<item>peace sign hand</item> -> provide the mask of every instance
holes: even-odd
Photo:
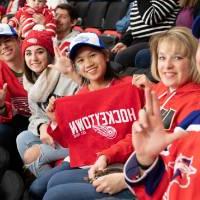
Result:
[[[54,46],[55,60],[54,64],[49,64],[48,67],[53,68],[59,71],[64,74],[68,74],[74,71],[71,60],[70,59],[68,55],[69,54],[64,52],[62,53],[58,47],[55,43],[56,42],[52,42],[54,43]]]
[[[154,91],[151,91],[149,88],[145,88],[145,94],[146,102],[145,111],[144,109],[140,110],[139,114],[139,118],[138,121],[134,122],[132,129],[132,142],[136,152],[137,159],[141,165],[151,165],[159,154],[163,150],[170,144],[177,139],[186,134],[185,133],[185,132],[180,131],[180,132],[169,133],[165,131],[163,125],[161,117],[160,110],[159,102],[156,95]]]

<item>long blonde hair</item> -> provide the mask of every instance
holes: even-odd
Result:
[[[196,58],[195,60],[198,44],[198,40],[194,37],[193,36],[190,29],[183,27],[175,27],[167,31],[156,35],[151,38],[150,43],[150,48],[152,57],[151,70],[153,76],[156,80],[160,81],[160,77],[158,71],[158,52],[159,44],[164,41],[170,44],[175,44],[177,49],[180,51],[189,59],[190,63],[190,80],[197,83],[200,83],[200,75],[197,69],[196,64]]]

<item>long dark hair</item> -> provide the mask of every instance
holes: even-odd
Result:
[[[36,81],[38,77],[38,75],[30,69],[27,65],[25,61],[25,57],[24,59],[24,73],[26,78],[30,83],[34,84]],[[48,64],[54,63],[53,62],[54,58],[52,55],[51,56],[47,50],[47,54]]]
[[[104,78],[107,82],[107,80],[112,80],[113,78],[118,79],[119,79],[119,75],[114,71],[111,65],[111,62],[109,61],[107,61],[106,70],[104,77]],[[108,50],[99,48],[97,47],[92,47],[94,49],[99,52],[103,53],[104,55],[109,57],[109,53]],[[82,78],[82,84],[88,84],[90,83],[89,80],[84,77],[80,77]],[[74,63],[76,56],[76,54],[75,54],[72,60],[73,64]],[[77,67],[76,69],[76,65],[75,68],[77,71],[78,73]],[[87,46],[90,46],[91,47],[90,45]]]

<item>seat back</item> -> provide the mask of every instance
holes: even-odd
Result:
[[[75,9],[77,13],[78,17],[78,21],[77,25],[81,25],[82,27],[84,19],[87,14],[90,4],[89,1],[77,1],[75,4]]]
[[[116,28],[116,22],[122,18],[126,14],[128,7],[128,2],[124,2],[120,1],[121,2],[111,2],[109,5],[105,18],[103,29],[106,30],[115,30]]]
[[[100,2],[91,2],[90,6],[89,7],[87,15],[84,20],[83,25],[86,28],[91,27],[95,28],[99,28],[101,29],[103,25],[104,19],[109,2],[107,1],[104,1]]]

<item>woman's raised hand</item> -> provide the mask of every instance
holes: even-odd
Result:
[[[58,47],[55,43],[56,42],[52,42],[54,43],[54,46],[55,60],[54,64],[49,64],[48,67],[53,68],[59,71],[64,74],[69,74],[74,71],[72,63],[68,55],[69,54],[64,52],[62,53]]]
[[[145,92],[146,104],[145,109],[140,110],[139,115],[139,120],[133,123],[132,132],[132,141],[134,148],[136,152],[136,157],[140,164],[145,165],[151,165],[162,150],[163,150],[171,143],[186,133],[184,132],[179,132],[169,133],[165,131],[163,125],[161,117],[160,110],[159,102],[156,95],[154,91],[152,91],[148,88],[145,88]]]
[[[132,80],[132,84],[136,85],[136,86],[144,88],[145,87],[149,87],[153,84],[152,83],[147,77],[145,74],[134,74]]]

